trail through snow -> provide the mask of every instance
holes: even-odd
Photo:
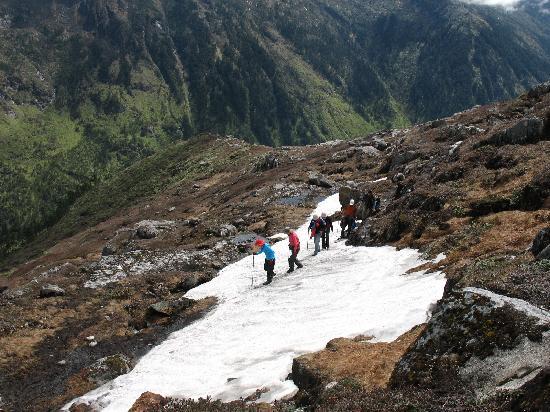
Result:
[[[409,249],[398,251],[392,247],[348,247],[343,241],[335,242],[340,230],[336,223],[331,249],[312,257],[313,241],[306,249],[307,223],[297,230],[302,243],[301,259],[306,267],[286,275],[289,252],[286,240],[273,245],[277,255],[276,275],[271,286],[259,286],[265,279],[262,257],[257,256],[254,269],[251,255],[224,268],[214,280],[190,291],[187,296],[195,299],[211,296],[219,297],[219,305],[203,318],[175,333],[143,357],[132,371],[74,401],[88,403],[101,411],[126,411],[143,392],[150,391],[164,395],[198,398],[209,395],[224,400],[232,400],[251,395],[257,388],[270,388],[260,400],[269,402],[294,393],[297,389],[291,380],[286,380],[294,358],[302,354],[322,349],[330,339],[337,337],[351,337],[363,334],[375,336],[377,341],[391,341],[414,326],[427,320],[427,307],[442,296],[445,280],[443,273],[418,273],[403,275],[407,270],[424,263],[417,251]],[[321,202],[314,213],[339,211],[338,195],[334,195]],[[255,277],[256,288],[251,288],[251,275]]]

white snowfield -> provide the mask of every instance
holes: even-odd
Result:
[[[391,341],[414,326],[427,320],[429,306],[442,296],[445,280],[443,273],[418,273],[403,275],[407,270],[424,263],[418,252],[410,249],[398,251],[392,247],[348,247],[343,241],[334,242],[339,236],[340,229],[336,223],[330,249],[312,257],[313,241],[306,249],[307,223],[297,230],[303,247],[300,256],[305,267],[287,275],[288,242],[283,241],[273,245],[277,255],[276,274],[272,285],[260,286],[265,279],[262,256],[256,256],[254,269],[251,255],[223,269],[215,279],[190,291],[186,296],[196,299],[212,296],[219,298],[219,304],[203,318],[175,333],[143,357],[132,371],[72,402],[88,403],[100,411],[127,411],[143,392],[150,391],[167,396],[196,398],[210,396],[224,400],[233,400],[248,396],[260,388],[269,388],[260,400],[269,402],[294,394],[298,388],[287,378],[294,358],[305,353],[323,349],[330,339],[338,337],[352,337],[362,334],[375,336],[377,341]],[[337,194],[321,202],[314,213],[331,213],[340,209]],[[255,286],[251,287],[251,275],[255,278]]]

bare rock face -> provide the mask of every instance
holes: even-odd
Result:
[[[138,398],[132,407],[128,412],[154,412],[158,411],[168,403],[168,400],[162,396],[151,392],[145,392]]]
[[[513,126],[501,132],[495,134],[485,141],[480,142],[479,146],[489,145],[500,146],[514,144],[524,144],[535,143],[540,140],[543,136],[545,125],[543,120],[537,117],[531,117],[533,118],[524,119],[520,121]]]

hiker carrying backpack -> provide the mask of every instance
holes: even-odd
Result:
[[[330,232],[334,230],[332,221],[331,217],[326,214],[327,213],[322,213],[321,218],[324,220],[325,224],[325,228],[322,235],[322,248],[325,249],[329,249]]]
[[[266,257],[264,264],[264,269],[267,274],[267,279],[264,285],[271,284],[272,280],[275,275],[274,271],[275,263],[275,253],[271,247],[265,241],[261,239],[257,239],[252,248],[254,255],[258,255],[264,253]]]
[[[357,208],[353,199],[351,199],[348,205],[342,208],[343,218],[341,224],[342,231],[341,236],[343,238],[349,237],[350,233],[355,227],[355,222],[357,214]],[[347,229],[347,235],[346,232],[346,227]]]
[[[288,227],[287,232],[289,240],[289,248],[291,252],[291,255],[288,260],[289,265],[289,269],[286,273],[290,273],[294,271],[294,266],[296,265],[298,269],[303,267],[302,263],[299,261],[297,257],[300,250],[300,242],[298,237],[295,231],[289,228]]]
[[[315,250],[313,255],[316,256],[321,250],[321,244],[320,246],[322,236],[324,231],[325,231],[326,225],[325,221],[320,217],[318,215],[314,215],[311,221],[308,229],[310,232],[310,238],[314,239]]]

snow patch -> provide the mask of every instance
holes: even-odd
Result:
[[[522,312],[528,315],[539,319],[539,324],[543,324],[550,323],[550,312],[533,305],[521,299],[514,298],[498,294],[484,289],[472,287],[468,287],[463,290],[490,298],[495,303],[497,307],[500,307],[507,303],[513,306],[517,310]]]
[[[203,318],[176,332],[142,358],[133,370],[74,401],[91,404],[94,408],[109,411],[126,411],[143,392],[150,391],[166,396],[197,398],[209,396],[226,401],[248,396],[260,388],[269,388],[259,400],[269,402],[294,394],[298,388],[287,378],[294,358],[303,354],[323,349],[328,341],[335,337],[376,336],[376,341],[391,341],[418,324],[425,322],[427,309],[441,297],[446,282],[443,274],[419,272],[413,276],[401,276],[408,270],[425,262],[417,251],[409,249],[397,250],[390,246],[373,248],[346,246],[344,241],[333,241],[330,249],[314,257],[308,247],[307,222],[296,231],[302,242],[301,259],[305,267],[286,275],[288,251],[287,242],[280,242],[272,246],[277,254],[276,277],[270,286],[257,286],[266,278],[262,268],[263,259],[256,258],[255,268],[251,256],[225,267],[215,279],[188,292],[187,297],[195,299],[216,295],[219,305]],[[312,214],[333,213],[341,208],[336,194],[321,202]],[[339,225],[335,224],[334,240],[339,236]],[[256,286],[251,288],[251,276]]]

